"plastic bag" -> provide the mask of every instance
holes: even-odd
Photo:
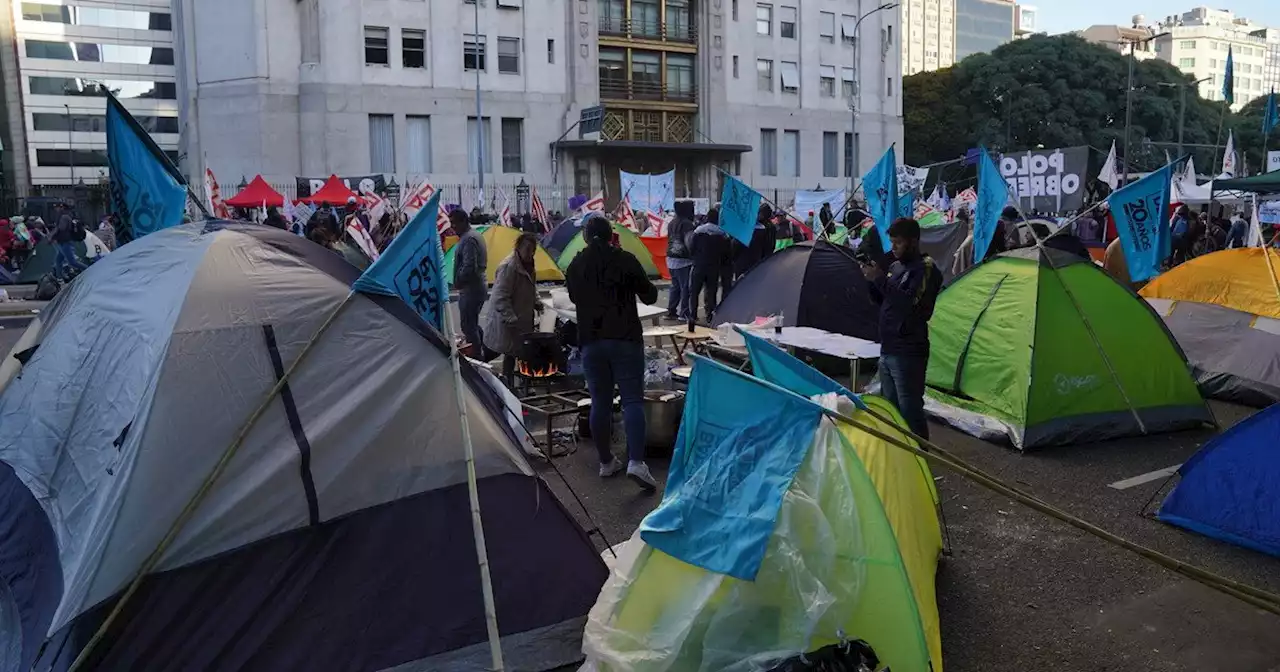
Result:
[[[645,349],[645,388],[662,390],[671,389],[671,369],[677,366],[675,356],[663,348],[651,347]]]
[[[767,672],[872,672],[879,669],[879,660],[872,648],[865,641],[858,640],[851,642],[828,646],[811,653],[794,657]]]

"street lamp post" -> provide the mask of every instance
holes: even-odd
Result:
[[[73,141],[73,121],[70,109],[68,104],[63,104],[66,110],[66,114],[68,127],[68,161],[70,176],[69,184],[73,185],[75,181],[74,166]]]
[[[1171,33],[1165,32],[1157,34],[1153,34],[1145,38],[1129,40],[1128,43],[1130,47],[1128,69],[1128,80],[1126,92],[1126,115],[1124,145],[1124,159],[1123,184],[1127,184],[1129,179],[1130,165],[1130,131],[1132,115],[1132,99],[1134,74],[1136,59],[1136,46],[1140,43],[1148,43],[1156,39],[1170,35]]]
[[[477,198],[483,208],[484,192],[485,153],[484,130],[488,127],[484,122],[482,111],[480,55],[481,45],[479,12],[480,0],[474,0],[474,50],[473,63],[476,67],[476,87],[475,98],[476,108],[478,193]],[[485,64],[487,70],[488,56],[487,43],[483,47],[485,51]]]
[[[851,113],[851,147],[853,155],[849,181],[849,193],[851,198],[855,188],[855,180],[859,172],[860,156],[860,143],[858,139],[856,127],[857,121],[857,105],[860,97],[861,63],[861,52],[860,29],[861,23],[868,17],[878,12],[898,7],[899,3],[894,2],[883,4],[860,16],[856,22],[853,30],[854,54],[854,73],[852,98],[849,102]],[[859,0],[859,10],[862,1]]]
[[[1189,83],[1183,82],[1172,83],[1166,82],[1159,82],[1158,86],[1167,88],[1172,87],[1178,87],[1180,90],[1180,104],[1178,132],[1178,156],[1181,157],[1184,153],[1184,143],[1185,121],[1186,101],[1187,89],[1193,87],[1198,87],[1199,84],[1212,79],[1211,77],[1207,77]]]

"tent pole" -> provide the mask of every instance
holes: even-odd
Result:
[[[467,483],[474,540],[478,561],[491,659],[491,672],[503,672],[504,666],[485,539],[480,509],[473,443],[470,431],[467,407],[460,367],[460,358],[453,322],[446,302],[441,307],[446,336],[450,345],[450,356],[456,399],[459,407],[461,432],[466,463]]]
[[[1010,498],[1032,509],[1145,558],[1160,566],[1271,613],[1280,615],[1280,596],[1218,575],[1123,538],[1006,483],[952,455],[940,447],[893,422],[888,423],[918,445],[913,445],[866,424],[853,417],[817,404],[821,412],[830,419],[849,425],[895,447],[942,466],[988,489]],[[747,374],[740,373],[702,355],[692,354],[693,358],[741,375],[760,385],[790,397],[804,397],[769,381]],[[888,420],[874,412],[868,412],[872,417],[884,421]]]
[[[75,672],[82,667],[134,595],[147,575],[157,566],[160,560],[221,475],[242,446],[251,430],[319,340],[323,336],[353,299],[356,294],[353,290],[330,314],[302,348],[295,359],[284,372],[259,405],[244,422],[233,439],[195,493],[179,513],[158,545],[147,557],[136,572],[128,585],[104,620],[83,647],[69,667],[67,672]]]
[[[1278,301],[1280,301],[1280,278],[1277,278],[1274,266],[1271,258],[1273,249],[1271,245],[1262,234],[1256,192],[1253,196],[1253,223],[1259,235],[1262,246],[1264,258],[1267,264],[1270,277],[1277,294]]]

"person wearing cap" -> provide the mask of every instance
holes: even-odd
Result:
[[[591,400],[589,423],[598,454],[600,477],[611,477],[625,470],[628,477],[649,493],[656,490],[657,483],[645,461],[646,423],[644,409],[644,382],[645,366],[643,332],[637,309],[637,299],[651,306],[657,301],[658,291],[639,262],[631,253],[612,245],[613,229],[605,216],[593,212],[587,216],[583,227],[586,246],[571,262],[565,274],[569,296],[576,309],[578,337],[582,349],[583,369]],[[611,453],[612,412],[615,385],[621,398],[627,455],[626,465]]]

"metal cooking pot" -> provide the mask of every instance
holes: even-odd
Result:
[[[685,392],[667,390],[646,390],[645,395],[646,438],[647,456],[652,457],[668,457],[672,454],[682,419],[685,402]]]

